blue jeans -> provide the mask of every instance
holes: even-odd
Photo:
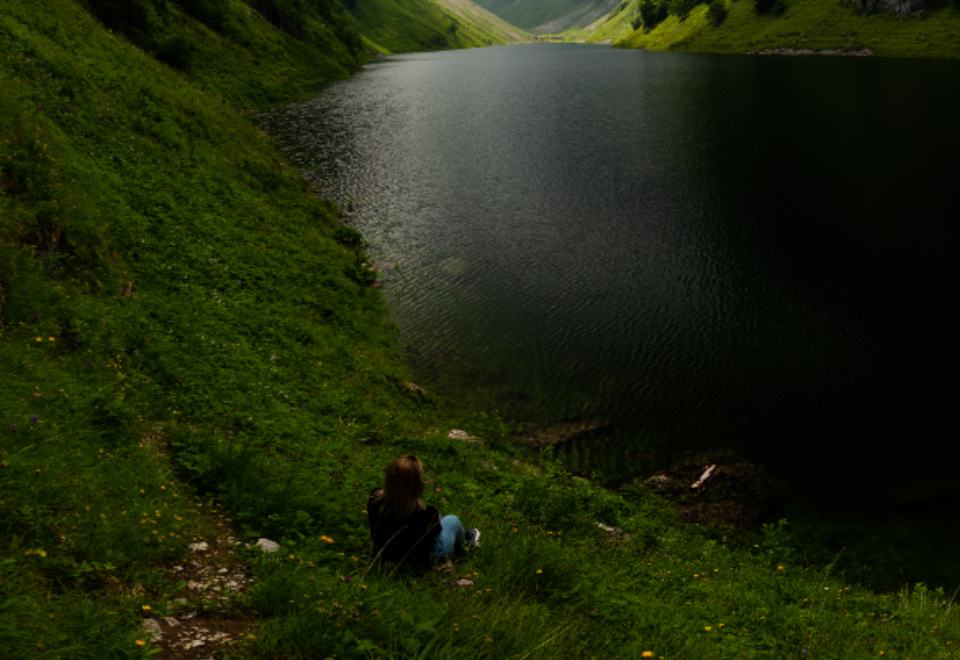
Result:
[[[445,557],[453,553],[456,548],[462,548],[465,540],[465,534],[463,526],[459,519],[454,515],[449,515],[441,518],[441,533],[435,540],[435,544],[431,554],[431,559],[437,560]]]

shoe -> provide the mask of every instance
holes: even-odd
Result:
[[[475,528],[471,528],[465,532],[465,546],[478,547],[480,542],[480,531]]]

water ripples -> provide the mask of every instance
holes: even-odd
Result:
[[[903,433],[925,451],[958,452],[942,443],[948,418],[945,391],[929,385],[919,394],[907,386],[926,365],[941,375],[954,373],[957,353],[946,348],[955,329],[936,308],[951,299],[956,277],[948,267],[956,232],[935,213],[939,199],[912,199],[910,217],[883,177],[897,170],[901,185],[929,187],[953,166],[944,157],[960,143],[956,135],[922,129],[898,139],[900,115],[875,115],[872,110],[891,91],[888,71],[913,64],[734,58],[616,51],[599,47],[521,46],[397,57],[366,68],[358,77],[330,85],[315,100],[274,111],[264,122],[307,176],[342,205],[354,199],[353,224],[364,233],[376,261],[399,268],[386,270],[384,292],[404,341],[421,351],[457,354],[498,375],[512,392],[528,390],[545,418],[599,417],[607,420],[626,444],[598,443],[577,452],[646,457],[701,447],[734,447],[791,475],[814,469],[837,478],[864,463],[863,447],[872,447],[869,465],[890,480],[898,476]],[[934,105],[915,84],[916,112],[940,112],[913,125],[946,126],[960,106],[943,85],[954,69],[910,69],[911,80],[930,74]],[[877,93],[836,107],[835,96],[852,77]],[[929,162],[925,175],[903,170],[902,162]],[[513,412],[535,416],[538,411],[520,402]],[[845,188],[836,173],[857,172]],[[857,128],[868,116],[873,134]],[[887,136],[881,149],[872,137]]]

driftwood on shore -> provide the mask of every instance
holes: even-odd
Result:
[[[783,486],[761,470],[730,451],[714,451],[684,459],[644,480],[643,486],[664,497],[675,501],[681,520],[689,524],[711,524],[730,525],[743,529],[752,529],[763,523],[774,519],[784,495]]]
[[[706,468],[699,478],[690,486],[690,490],[699,493],[709,492],[720,478],[723,471],[715,463]]]

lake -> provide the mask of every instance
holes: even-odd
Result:
[[[751,57],[629,51],[600,46],[540,44],[397,56],[367,66],[356,77],[326,86],[313,100],[273,111],[264,121],[290,157],[327,196],[355,210],[348,221],[370,241],[369,254],[383,267],[384,293],[410,355],[464,365],[483,384],[496,383],[507,417],[543,423],[578,419],[603,425],[606,435],[572,451],[580,461],[610,462],[641,475],[686,452],[727,447],[768,467],[798,492],[827,501],[870,502],[885,506],[945,502],[956,512],[958,443],[957,264],[960,173],[960,63],[832,57]]]

